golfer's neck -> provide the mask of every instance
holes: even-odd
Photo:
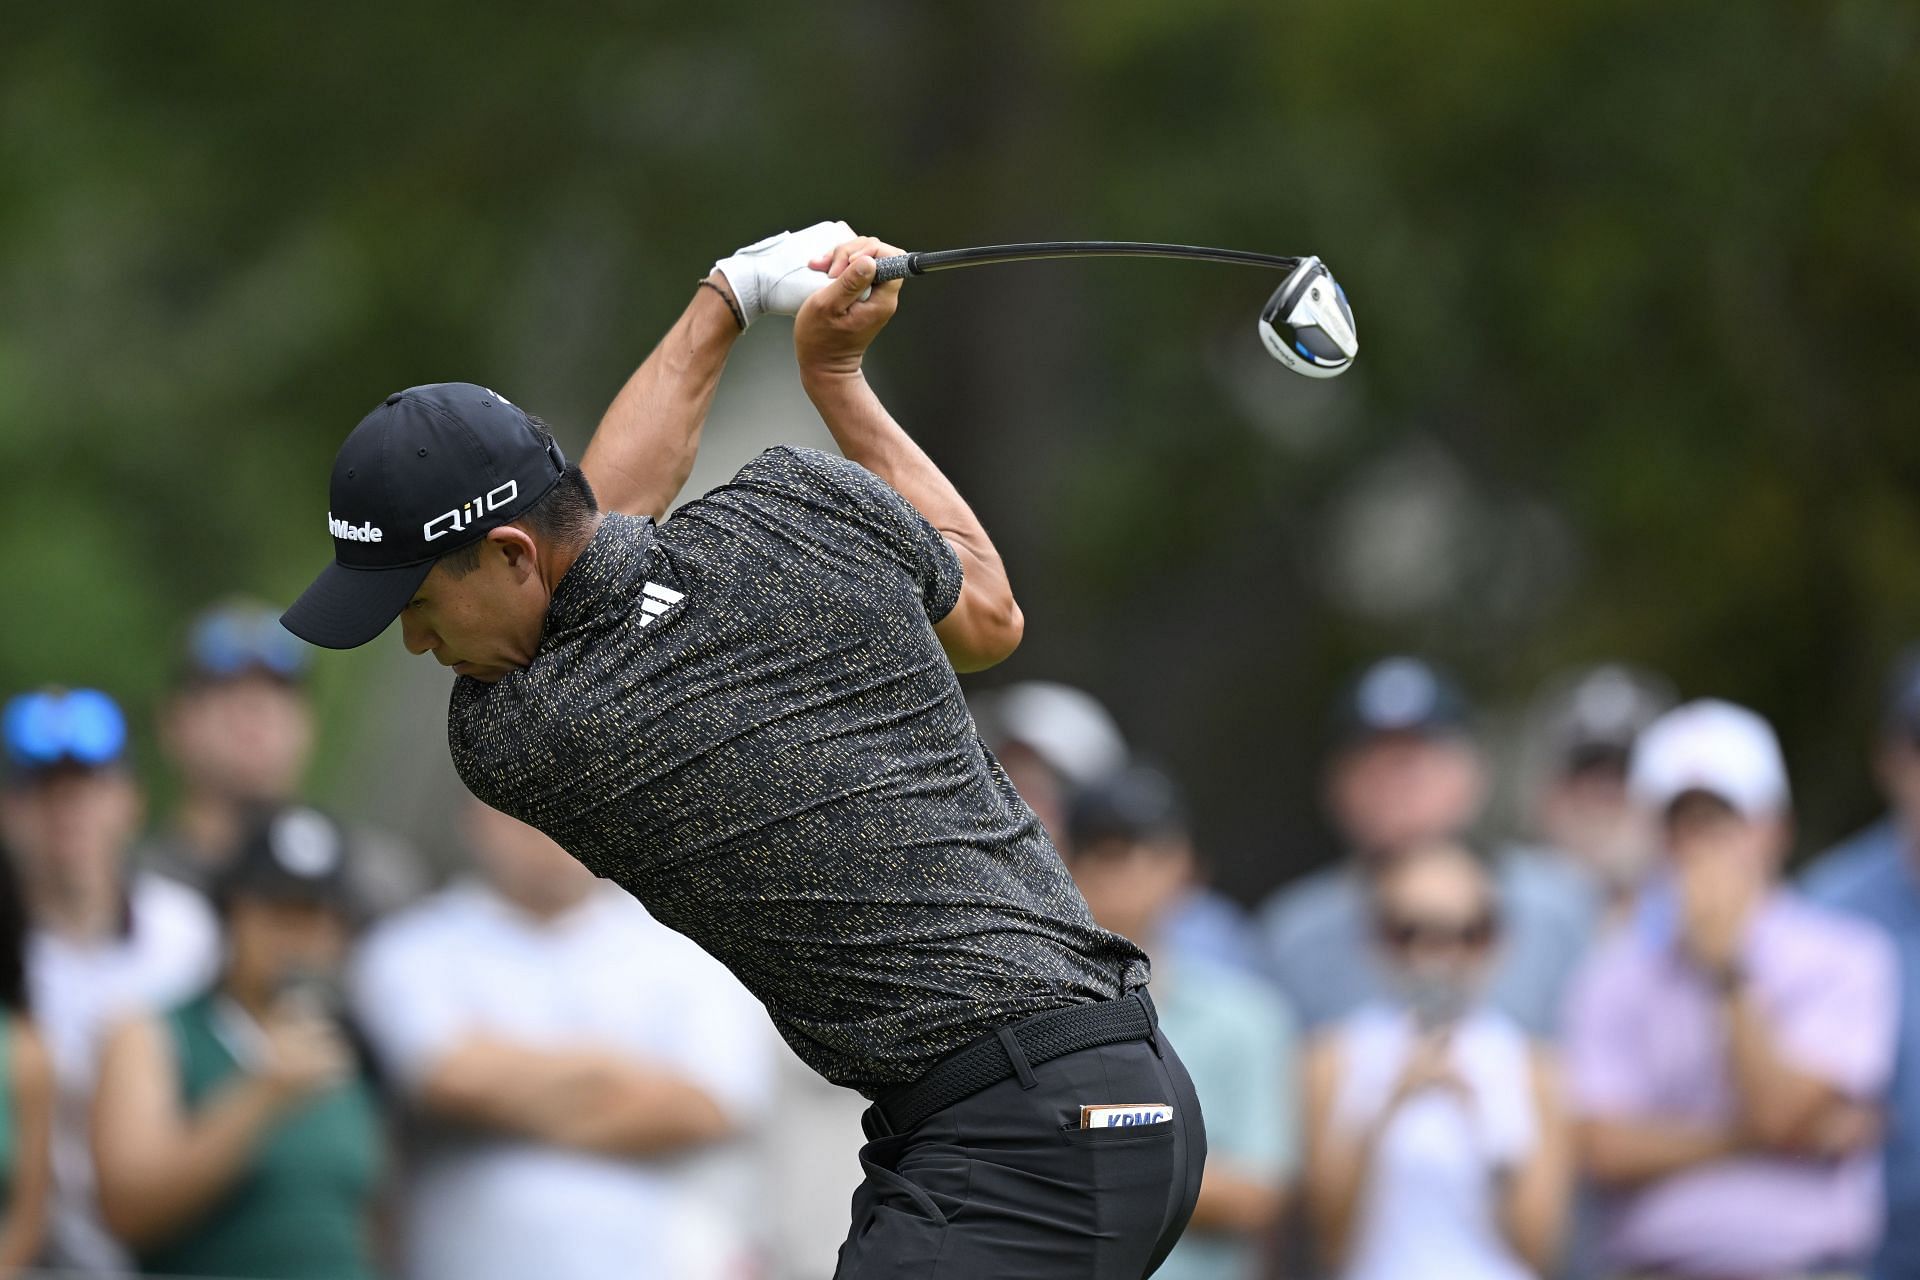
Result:
[[[605,512],[596,515],[592,525],[576,543],[564,548],[556,547],[547,565],[545,584],[550,597],[586,548],[597,534],[605,519]]]

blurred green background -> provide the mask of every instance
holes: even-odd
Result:
[[[1464,8],[1398,0],[1330,6],[1129,0],[1012,6],[464,4],[42,6],[8,13],[0,56],[0,534],[5,559],[0,684],[97,683],[150,710],[190,612],[236,589],[285,601],[324,560],[325,472],[341,436],[388,391],[427,380],[485,380],[555,423],[573,450],[712,259],[777,229],[837,216],[912,248],[1079,235],[1177,240],[1324,256],[1354,299],[1364,351],[1347,378],[1315,385],[1265,358],[1252,326],[1272,279],[1221,267],[1151,263],[1039,264],[917,282],[869,363],[882,394],[969,494],[1001,542],[1030,616],[1026,647],[987,683],[1032,675],[1078,682],[1108,699],[1136,743],[1184,776],[1224,883],[1246,896],[1327,855],[1314,795],[1329,698],[1358,662],[1409,648],[1449,663],[1499,722],[1567,664],[1622,657],[1668,672],[1685,692],[1748,700],[1782,727],[1811,843],[1871,811],[1863,758],[1883,663],[1920,630],[1920,357],[1920,10],[1907,0],[1693,6],[1600,0]],[[408,666],[395,639],[321,664],[329,727],[322,790],[352,809],[372,759],[410,795],[444,787],[432,710],[445,676]],[[796,407],[784,321],[757,326],[736,357],[765,395],[724,394],[707,439],[736,466],[747,438]]]

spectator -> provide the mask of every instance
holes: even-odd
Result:
[[[1787,1276],[1830,1270],[1862,1257],[1879,1231],[1878,1104],[1892,1067],[1896,992],[1891,948],[1873,928],[1817,907],[1775,882],[1790,840],[1788,785],[1776,738],[1760,716],[1726,703],[1702,700],[1670,712],[1647,730],[1634,751],[1629,787],[1660,820],[1667,876],[1647,889],[1635,921],[1601,944],[1571,1000],[1567,1053],[1584,1169],[1605,1193],[1600,1237],[1604,1252],[1618,1268],[1676,1277]]]
[[[1876,1280],[1920,1279],[1920,650],[1914,650],[1896,664],[1882,721],[1875,763],[1880,786],[1892,809],[1886,818],[1824,855],[1807,874],[1804,887],[1812,900],[1880,926],[1896,948],[1900,967],[1901,1005],[1895,1073],[1888,1107],[1884,1153],[1886,1230],[1874,1265]]]
[[[1490,875],[1476,854],[1453,842],[1415,844],[1373,881],[1372,914],[1394,997],[1353,1012],[1315,1039],[1307,1067],[1310,1126],[1309,1195],[1319,1245],[1343,1277],[1389,1280],[1410,1276],[1487,1280],[1547,1275],[1554,1268],[1571,1193],[1571,1154],[1556,1069],[1511,1018],[1487,1003],[1483,991],[1499,945],[1501,920]]]
[[[139,863],[204,892],[233,855],[239,841],[272,810],[297,800],[314,741],[314,716],[307,683],[311,649],[282,627],[274,610],[237,601],[204,611],[191,627],[175,687],[161,713],[160,736],[163,750],[179,781],[179,797],[165,827],[142,846]],[[415,851],[390,834],[356,827],[351,831],[349,875],[356,917],[378,915],[416,898],[426,889],[427,871]]]
[[[227,958],[215,987],[160,1017],[135,1018],[115,1028],[103,1056],[92,1128],[104,1219],[137,1254],[146,1274],[282,1280],[365,1280],[375,1274],[370,1252],[372,1209],[384,1155],[374,1098],[333,1012],[349,935],[344,836],[333,822],[310,809],[288,807],[245,835],[213,888],[228,939]]]
[[[13,1278],[37,1259],[45,1239],[52,1177],[50,1152],[54,1089],[52,1067],[43,1042],[30,1017],[30,1001],[26,976],[26,921],[24,904],[11,867],[0,858],[0,1277]]]
[[[1341,736],[1326,778],[1327,807],[1348,855],[1343,862],[1277,891],[1261,911],[1267,967],[1310,1029],[1330,1022],[1388,994],[1385,979],[1370,941],[1369,883],[1408,847],[1459,838],[1479,820],[1486,797],[1485,761],[1470,728],[1469,710],[1459,691],[1433,667],[1417,659],[1396,656],[1374,664],[1355,683],[1340,709]],[[1554,1035],[1564,986],[1579,963],[1597,908],[1585,879],[1537,854],[1508,850],[1494,862],[1505,939],[1489,988],[1491,1001],[1536,1036]]]
[[[1194,873],[1195,857],[1182,807],[1169,778],[1138,766],[1122,771],[1079,793],[1071,812],[1070,866],[1097,922],[1137,942],[1154,959],[1153,995],[1166,1033],[1177,1043],[1210,1124],[1208,1158],[1200,1193],[1187,1233],[1155,1275],[1165,1280],[1244,1280],[1255,1275],[1262,1246],[1282,1216],[1297,1163],[1292,1021],[1270,991],[1250,978],[1170,947],[1161,927]]]
[[[1675,704],[1669,687],[1657,677],[1619,664],[1590,668],[1548,694],[1535,713],[1534,754],[1542,766],[1534,798],[1534,819],[1547,853],[1563,858],[1591,880],[1603,905],[1603,920],[1609,927],[1625,920],[1657,854],[1656,832],[1645,811],[1630,800],[1626,772],[1634,743],[1647,726]]]
[[[1067,836],[1069,812],[1074,791],[1102,779],[1127,764],[1128,749],[1116,722],[1098,700],[1078,688],[1046,681],[1026,681],[986,693],[975,699],[980,732],[1023,798],[1058,845]]]
[[[1127,762],[1128,748],[1113,718],[1094,697],[1069,685],[1029,680],[975,698],[981,734],[1023,799],[1032,808],[1063,857],[1070,856],[1069,813],[1075,792],[1120,770]],[[1245,911],[1236,903],[1208,886],[1197,868],[1186,889],[1160,920],[1160,933],[1190,955],[1208,957],[1221,966],[1256,974],[1261,969],[1258,947]]]
[[[130,1013],[166,1006],[205,987],[217,965],[218,933],[212,915],[198,895],[159,877],[126,871],[125,857],[141,821],[143,799],[126,763],[127,727],[119,707],[100,691],[30,692],[10,701],[3,716],[8,775],[0,801],[0,839],[16,859],[29,916],[29,982],[37,1024],[46,1041],[57,1084],[53,1138],[54,1200],[50,1251],[54,1262],[79,1270],[108,1271],[124,1266],[125,1254],[98,1220],[87,1129],[101,1037],[109,1024]]]
[[[414,1107],[421,1130],[402,1226],[405,1273],[414,1280],[597,1280],[612,1276],[694,1280],[747,1274],[752,1251],[746,1216],[757,1197],[744,1180],[738,1136],[757,1118],[769,1086],[774,1038],[760,1008],[726,971],[689,941],[657,924],[631,896],[600,882],[540,832],[472,801],[466,809],[468,836],[482,879],[447,889],[375,928],[360,958],[353,987],[376,1052]]]

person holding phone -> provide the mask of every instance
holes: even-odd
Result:
[[[1348,1280],[1442,1274],[1456,1280],[1520,1280],[1554,1270],[1571,1193],[1571,1151],[1553,1063],[1512,1018],[1489,1003],[1484,990],[1498,951],[1501,921],[1492,878],[1480,856],[1454,841],[1413,846],[1374,882],[1373,916],[1378,958],[1391,1000],[1371,1003],[1329,1027],[1309,1049],[1306,1073],[1309,1128],[1307,1195],[1316,1235],[1332,1269]]]
[[[129,1246],[147,1275],[249,1276],[257,1280],[370,1280],[375,1274],[369,1228],[384,1155],[377,1108],[353,1047],[336,1016],[338,980],[350,933],[344,838],[334,822],[309,808],[287,808],[271,814],[254,830],[214,888],[229,940],[226,964],[213,989],[159,1017],[128,1021],[109,1038],[101,1067],[93,1127],[100,1205],[106,1223]]]

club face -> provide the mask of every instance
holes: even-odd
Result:
[[[1357,333],[1351,310],[1344,293],[1320,259],[1311,256],[1303,259],[1271,296],[1259,315],[1258,330],[1263,343],[1273,356],[1291,370],[1308,377],[1331,378],[1347,371],[1358,352]]]

